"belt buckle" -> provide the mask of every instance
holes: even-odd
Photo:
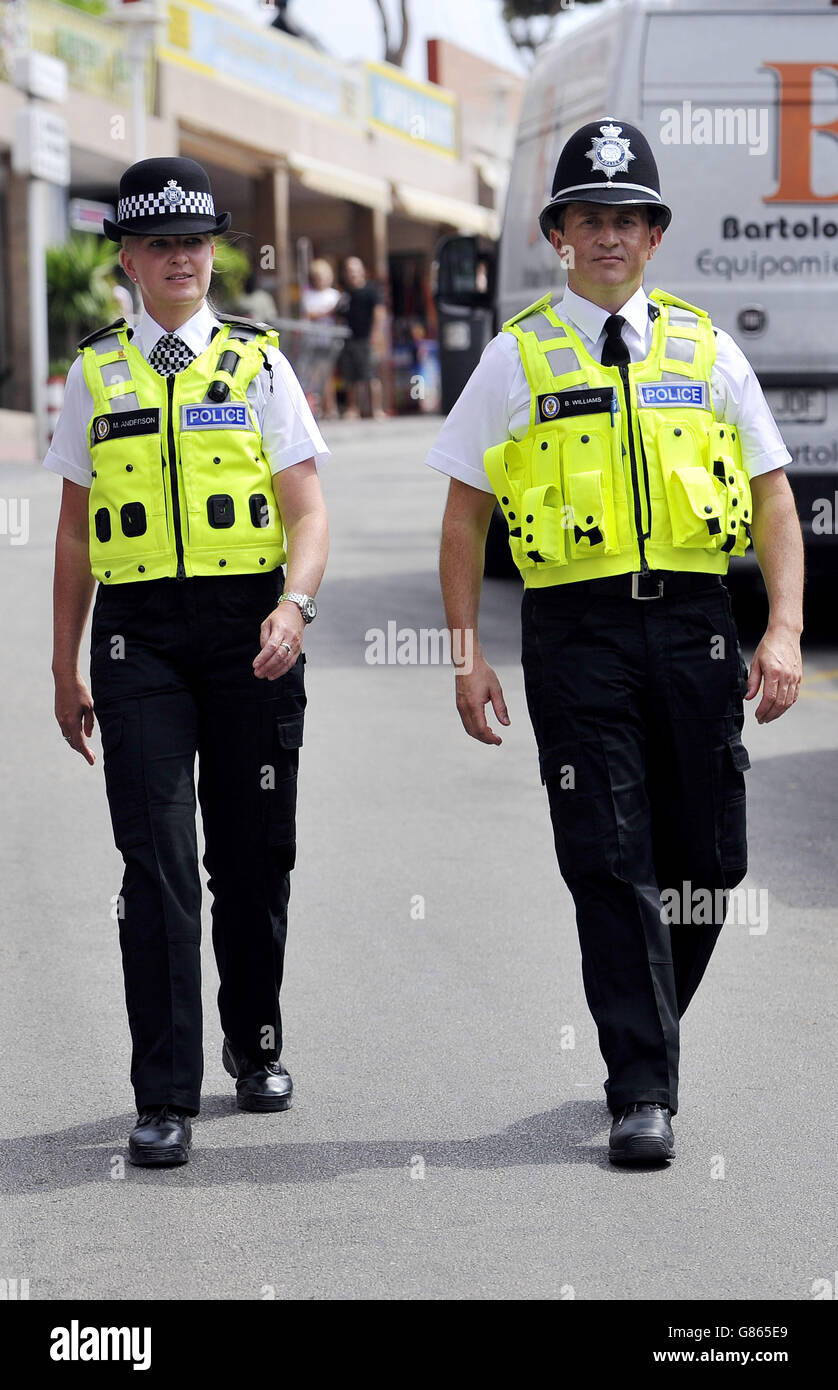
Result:
[[[664,583],[662,579],[657,580],[657,593],[645,593],[641,594],[639,591],[639,581],[648,579],[647,575],[635,571],[631,576],[632,583],[631,588],[631,597],[636,600],[643,601],[648,601],[657,599],[663,596]]]

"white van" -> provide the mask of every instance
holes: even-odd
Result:
[[[559,18],[556,40],[540,52],[525,92],[501,234],[495,298],[495,327],[552,288],[557,299],[565,279],[560,259],[539,231],[538,214],[548,200],[558,154],[567,137],[580,125],[603,116],[622,118],[643,128],[658,161],[663,199],[673,209],[673,220],[646,275],[647,291],[658,285],[707,310],[717,326],[731,332],[755,367],[794,460],[787,470],[797,500],[810,564],[821,559],[834,566],[838,528],[838,4],[822,0],[609,0]],[[476,342],[473,366],[484,344]]]

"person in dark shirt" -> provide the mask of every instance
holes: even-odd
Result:
[[[367,278],[363,262],[357,257],[349,257],[343,266],[343,277],[346,290],[341,306],[341,311],[352,335],[342,349],[339,366],[347,388],[347,404],[343,418],[360,418],[359,401],[363,401],[374,418],[384,418],[381,383],[378,377],[378,367],[385,348],[384,335],[386,313],[378,286]]]

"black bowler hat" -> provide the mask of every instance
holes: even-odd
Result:
[[[217,217],[208,175],[201,165],[188,158],[148,158],[131,165],[121,176],[116,221],[103,220],[103,228],[108,238],[118,242],[122,235],[174,235],[193,232],[223,233],[230,227],[231,215],[228,211]]]
[[[672,212],[661,200],[659,177],[655,159],[646,137],[636,126],[607,117],[600,120],[586,124],[569,137],[561,152],[554,176],[550,201],[542,211],[539,220],[543,234],[549,240],[550,231],[555,225],[554,210],[571,202],[593,202],[614,205],[652,205],[657,213],[656,221],[665,231],[671,220]]]

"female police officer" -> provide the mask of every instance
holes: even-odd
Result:
[[[237,1103],[243,1110],[278,1111],[290,1105],[291,1079],[279,1060],[282,1042],[280,1004],[290,871],[294,864],[296,777],[305,703],[302,640],[328,555],[327,520],[315,464],[328,453],[295,377],[267,325],[216,316],[206,300],[214,256],[214,235],[228,229],[231,214],[216,215],[208,175],[191,159],[167,158],[139,161],[121,178],[117,220],[104,223],[108,237],[121,241],[120,263],[142,292],[144,311],[133,333],[121,319],[84,340],[68,377],[66,400],[45,465],[65,478],[56,544],[54,599],[55,713],[65,738],[90,764],[94,708],[101,727],[105,776],[115,839],[126,865],[117,914],[132,1045],[131,1074],[139,1117],[128,1144],[133,1162],[153,1166],[186,1162],[203,1072],[200,978],[200,886],[195,827],[194,755],[210,885],[225,1068],[236,1077]],[[95,581],[99,580],[91,630],[91,696],[78,670],[78,653]]]

